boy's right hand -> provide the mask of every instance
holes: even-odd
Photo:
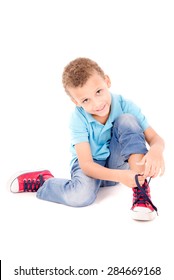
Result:
[[[120,179],[119,177],[119,182],[131,188],[137,187],[135,180],[135,175],[137,175],[137,173],[135,171],[131,170],[119,170],[119,175]],[[138,177],[139,182],[141,186],[142,186],[146,178],[143,175],[144,174],[140,174],[141,176]]]

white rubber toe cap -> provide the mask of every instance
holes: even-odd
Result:
[[[136,220],[148,221],[152,220],[157,216],[157,212],[155,210],[151,211],[149,208],[145,207],[135,207],[132,211],[131,209],[132,218]]]

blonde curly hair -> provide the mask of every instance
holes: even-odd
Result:
[[[68,90],[68,88],[82,87],[95,72],[99,74],[102,78],[105,78],[105,76],[104,72],[96,62],[88,58],[82,58],[80,57],[70,62],[64,69],[62,76],[62,80],[63,86],[67,94],[70,94]]]

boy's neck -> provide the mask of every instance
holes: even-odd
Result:
[[[95,115],[92,115],[94,119],[98,121],[99,122],[104,125],[104,123],[105,125],[108,119],[109,115],[108,113],[108,115],[103,117]]]

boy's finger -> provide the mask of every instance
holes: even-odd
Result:
[[[144,174],[145,177],[150,177],[151,166],[150,165],[146,165],[145,167]]]

